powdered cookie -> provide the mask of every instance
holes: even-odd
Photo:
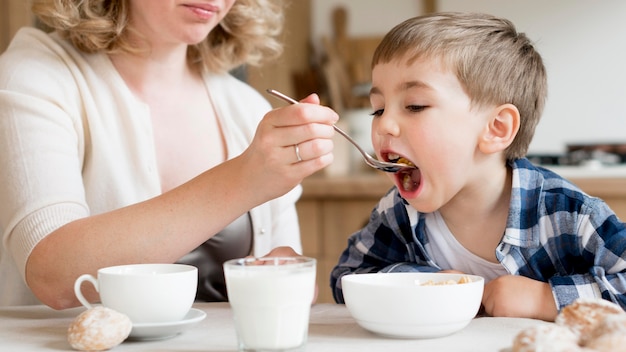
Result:
[[[601,320],[610,315],[618,315],[625,314],[621,307],[609,301],[601,299],[578,299],[571,304],[563,308],[557,316],[555,321],[559,325],[568,327],[579,335],[579,343],[584,346],[589,338],[591,332]]]
[[[518,333],[514,339],[513,344],[512,352],[538,352],[542,351],[559,352],[575,352],[584,351],[578,344],[578,336],[572,331],[566,327],[554,324],[547,324],[545,325],[539,325],[527,328]]]
[[[585,347],[599,351],[604,351],[619,352],[626,351],[626,314],[608,315],[598,323],[588,336],[588,341]]]
[[[68,341],[73,348],[82,351],[98,351],[107,350],[123,342],[130,334],[132,327],[132,321],[125,315],[108,308],[99,306],[87,310],[78,315],[74,321],[70,324],[68,331]]]

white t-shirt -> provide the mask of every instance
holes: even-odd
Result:
[[[425,215],[426,227],[426,233],[428,240],[425,248],[442,270],[457,270],[469,274],[483,276],[486,282],[503,275],[509,274],[502,264],[488,261],[472,253],[460,244],[448,228],[440,213],[434,212]]]

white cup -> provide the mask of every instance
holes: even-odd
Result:
[[[253,258],[233,259],[223,264],[229,301],[233,311],[239,351],[303,351],[307,342],[310,310],[315,291],[316,259],[303,257],[266,257],[262,258]]]
[[[81,291],[81,284],[86,281],[92,283],[99,294],[103,306],[127,315],[133,323],[151,323],[174,322],[182,320],[191,308],[196,295],[198,276],[196,267],[182,264],[131,264],[102,268],[97,271],[97,278],[88,274],[81,275],[75,282],[74,287],[75,294],[79,301],[88,309],[93,307],[84,297]]]

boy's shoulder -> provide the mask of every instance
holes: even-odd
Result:
[[[539,203],[544,203],[548,202],[556,208],[569,207],[576,203],[580,206],[584,204],[590,205],[601,200],[586,193],[574,183],[555,172],[546,168],[532,164],[528,159],[522,158],[508,162],[513,171],[513,194],[517,194],[522,199],[533,200],[522,206],[533,206]]]
[[[580,188],[570,181],[557,173],[548,169],[534,164],[524,157],[508,162],[513,171],[514,187],[519,187],[527,189],[540,188],[546,191],[558,191],[559,189],[579,192],[583,192]]]

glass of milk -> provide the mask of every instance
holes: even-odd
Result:
[[[235,259],[223,263],[228,296],[234,316],[235,327],[240,351],[254,352],[267,351],[304,351],[307,339],[311,304],[314,296],[316,272],[316,260],[308,257],[264,257]]]

